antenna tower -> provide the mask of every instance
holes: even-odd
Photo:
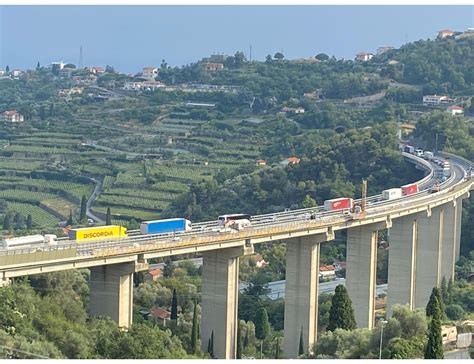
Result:
[[[79,68],[82,69],[83,67],[83,49],[81,44],[80,48],[79,63]]]

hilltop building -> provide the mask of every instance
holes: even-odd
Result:
[[[13,123],[23,122],[25,117],[16,110],[7,110],[2,113],[3,121]]]
[[[220,63],[204,63],[204,69],[207,71],[217,71],[223,69],[224,69],[224,64]]]
[[[455,33],[455,32],[448,29],[444,29],[439,31],[438,34],[437,38],[440,39],[444,39],[444,38],[453,36]]]
[[[356,54],[355,61],[364,62],[368,61],[372,59],[374,55],[371,53],[363,52],[361,52]]]
[[[158,75],[159,71],[158,68],[154,67],[145,67],[144,69],[143,67],[142,78],[148,79],[146,80],[150,81],[155,81],[155,79]]]

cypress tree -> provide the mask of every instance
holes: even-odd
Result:
[[[66,223],[66,224],[70,226],[74,223],[73,222],[72,210],[70,209],[69,217]]]
[[[197,343],[198,339],[198,332],[197,311],[197,302],[195,299],[194,305],[193,318],[192,322],[191,341],[191,353],[195,355],[198,351]]]
[[[5,71],[6,69],[6,73],[9,73],[10,71],[9,65],[7,65]]]
[[[249,330],[247,327],[246,332],[244,339],[244,343],[243,344],[244,348],[247,348],[249,345]]]
[[[242,343],[241,332],[241,328],[240,319],[238,324],[237,331],[237,346],[236,355],[236,359],[242,359],[242,350],[243,352]]]
[[[28,230],[31,230],[33,226],[32,214],[28,214],[27,219],[26,225]]]
[[[332,303],[329,315],[329,323],[327,329],[329,331],[333,331],[338,328],[346,330],[353,330],[356,328],[356,324],[354,315],[354,311],[352,307],[352,303],[346,289],[343,285],[337,285],[334,296],[332,298]]]
[[[452,302],[453,283],[453,279],[451,278],[448,283],[448,300],[447,304],[451,304]]]
[[[298,356],[303,355],[305,351],[304,349],[303,334],[303,328],[301,327],[300,337],[299,341]]]
[[[11,215],[8,213],[7,213],[4,218],[3,225],[3,229],[9,231],[11,228]]]
[[[212,330],[208,343],[208,352],[211,358],[214,358],[214,352],[213,354],[214,344],[214,337],[213,332]]]
[[[177,310],[177,296],[176,289],[173,289],[172,303],[171,306],[171,319],[173,320],[177,320],[178,315]]]
[[[448,292],[448,288],[447,281],[445,276],[443,276],[441,285],[441,289],[442,297],[444,305],[448,304],[449,298]]]
[[[111,215],[111,211],[109,206],[107,209],[106,218],[106,225],[112,225]]]
[[[80,214],[79,219],[82,223],[84,221],[86,217],[87,207],[87,202],[86,197],[87,196],[83,195],[81,201],[80,210]]]
[[[270,325],[268,320],[268,316],[267,312],[265,308],[261,307],[258,312],[256,316],[255,323],[255,335],[258,339],[263,340],[267,337],[270,331]]]
[[[432,317],[437,307],[440,309],[441,319],[444,318],[445,312],[444,314],[445,307],[442,296],[441,289],[437,287],[434,287],[430,296],[430,298],[428,303],[426,307],[426,316],[428,317]]]
[[[38,60],[36,68],[37,70],[40,69],[40,63]]]
[[[276,344],[275,355],[275,359],[279,359],[280,357],[280,341],[279,343],[280,337],[277,337]]]
[[[441,321],[442,313],[440,307],[440,303],[437,296],[435,295],[433,300],[432,311],[432,318],[429,324],[428,331],[428,341],[425,349],[424,358],[427,359],[443,359],[444,357],[442,341],[441,330]]]

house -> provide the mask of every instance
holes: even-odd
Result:
[[[2,69],[0,69],[0,76],[4,76],[5,75],[5,71]]]
[[[332,278],[336,275],[335,274],[336,269],[334,265],[323,265],[319,267],[319,276],[325,278]]]
[[[257,268],[261,268],[264,267],[268,265],[268,261],[267,263],[260,254],[256,254],[255,257],[256,266]]]
[[[219,70],[224,69],[224,65],[221,63],[211,63],[209,62],[204,64],[204,69],[207,71],[215,71]]]
[[[305,109],[302,107],[298,107],[294,108],[290,107],[283,107],[282,110],[283,113],[292,112],[296,114],[301,114],[305,112]]]
[[[377,51],[377,55],[379,55],[394,49],[394,47],[388,46],[380,46],[382,47],[378,47]]]
[[[61,61],[62,62],[52,62],[51,65],[51,69],[52,73],[58,75],[60,70],[62,70],[64,68],[65,64]]]
[[[75,70],[71,68],[61,68],[58,73],[59,77],[64,78],[71,78],[72,74],[72,72]]]
[[[440,95],[424,95],[423,98],[423,105],[428,106],[434,106],[439,105],[443,103],[447,103],[451,100],[450,99],[448,96]]]
[[[356,54],[355,61],[365,62],[368,61],[373,58],[374,55],[371,53],[361,52]]]
[[[264,166],[266,165],[266,161],[262,159],[258,159],[256,162],[256,166]]]
[[[334,263],[335,269],[335,271],[345,270],[346,268],[346,262],[344,261],[339,261],[341,262],[336,262]]]
[[[152,67],[145,67],[144,69],[143,67],[142,77],[150,81],[155,81],[155,79],[158,75],[159,71],[158,68]]]
[[[457,340],[457,330],[456,326],[443,326],[445,325],[441,326],[441,332],[443,345],[454,342]]]
[[[162,325],[166,327],[166,322],[170,320],[171,318],[171,312],[163,308],[159,307],[152,307],[149,312],[148,319],[161,323]]]
[[[19,77],[22,73],[22,71],[18,69],[15,69],[11,71],[11,75],[15,78]]]
[[[298,164],[300,163],[300,159],[294,156],[291,156],[287,158],[288,164],[293,164],[291,165]]]
[[[92,67],[89,69],[91,73],[96,74],[100,74],[105,73],[105,69],[101,67]]]
[[[90,76],[74,76],[72,77],[74,84],[79,85],[87,85],[94,84],[97,80],[97,76],[93,75],[88,75]]]
[[[144,274],[144,276],[146,280],[155,281],[162,275],[162,272],[160,268],[155,268],[157,269],[153,269],[148,272]]]
[[[464,109],[462,107],[455,105],[451,105],[453,106],[449,106],[446,110],[449,114],[450,112],[452,116],[458,115],[462,115],[464,113]]]
[[[19,113],[18,111],[14,110],[7,110],[2,113],[3,117],[3,120],[6,122],[15,123],[24,121],[24,116]]]
[[[448,29],[444,29],[439,31],[438,34],[437,38],[440,39],[444,39],[444,38],[453,36],[455,34],[454,31],[452,31]]]

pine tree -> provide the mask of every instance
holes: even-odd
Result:
[[[69,217],[66,223],[69,227],[70,226],[74,223],[73,222],[72,210],[70,209]]]
[[[298,356],[303,355],[305,351],[304,349],[303,334],[303,327],[301,327],[300,337],[299,341]]]
[[[432,290],[429,301],[426,307],[426,316],[428,317],[432,317],[435,311],[437,305],[439,307],[441,315],[441,319],[444,318],[445,312],[444,314],[445,308],[445,307],[442,296],[441,289],[435,286]]]
[[[177,307],[177,296],[176,289],[173,289],[172,303],[171,306],[171,319],[173,320],[177,320],[178,316]]]
[[[79,219],[82,223],[86,219],[87,205],[87,200],[85,195],[83,195],[81,201],[80,210],[80,214]]]
[[[106,218],[106,225],[112,225],[111,215],[111,211],[109,206],[107,209]]]
[[[192,322],[191,341],[191,352],[192,354],[196,354],[198,352],[198,348],[197,344],[198,340],[198,330],[197,309],[197,302],[195,299],[194,305],[193,318]]]
[[[354,311],[352,307],[352,302],[347,292],[346,288],[342,285],[337,285],[334,296],[332,298],[332,303],[329,315],[329,323],[327,329],[329,331],[333,331],[338,328],[349,330],[353,330],[356,328],[356,324],[354,315]]]
[[[267,337],[270,331],[270,325],[268,320],[268,316],[267,312],[265,308],[261,307],[257,313],[255,320],[255,335],[258,339],[263,340]]]
[[[28,214],[27,219],[26,225],[28,230],[31,230],[33,226],[32,214]]]
[[[441,322],[442,314],[438,297],[434,295],[431,312],[432,316],[428,329],[428,341],[425,349],[424,358],[427,359],[443,359],[444,357],[442,341],[441,330]]]
[[[237,346],[236,355],[236,359],[242,359],[242,352],[243,350],[242,345],[241,328],[240,319],[238,324],[237,331]]]

